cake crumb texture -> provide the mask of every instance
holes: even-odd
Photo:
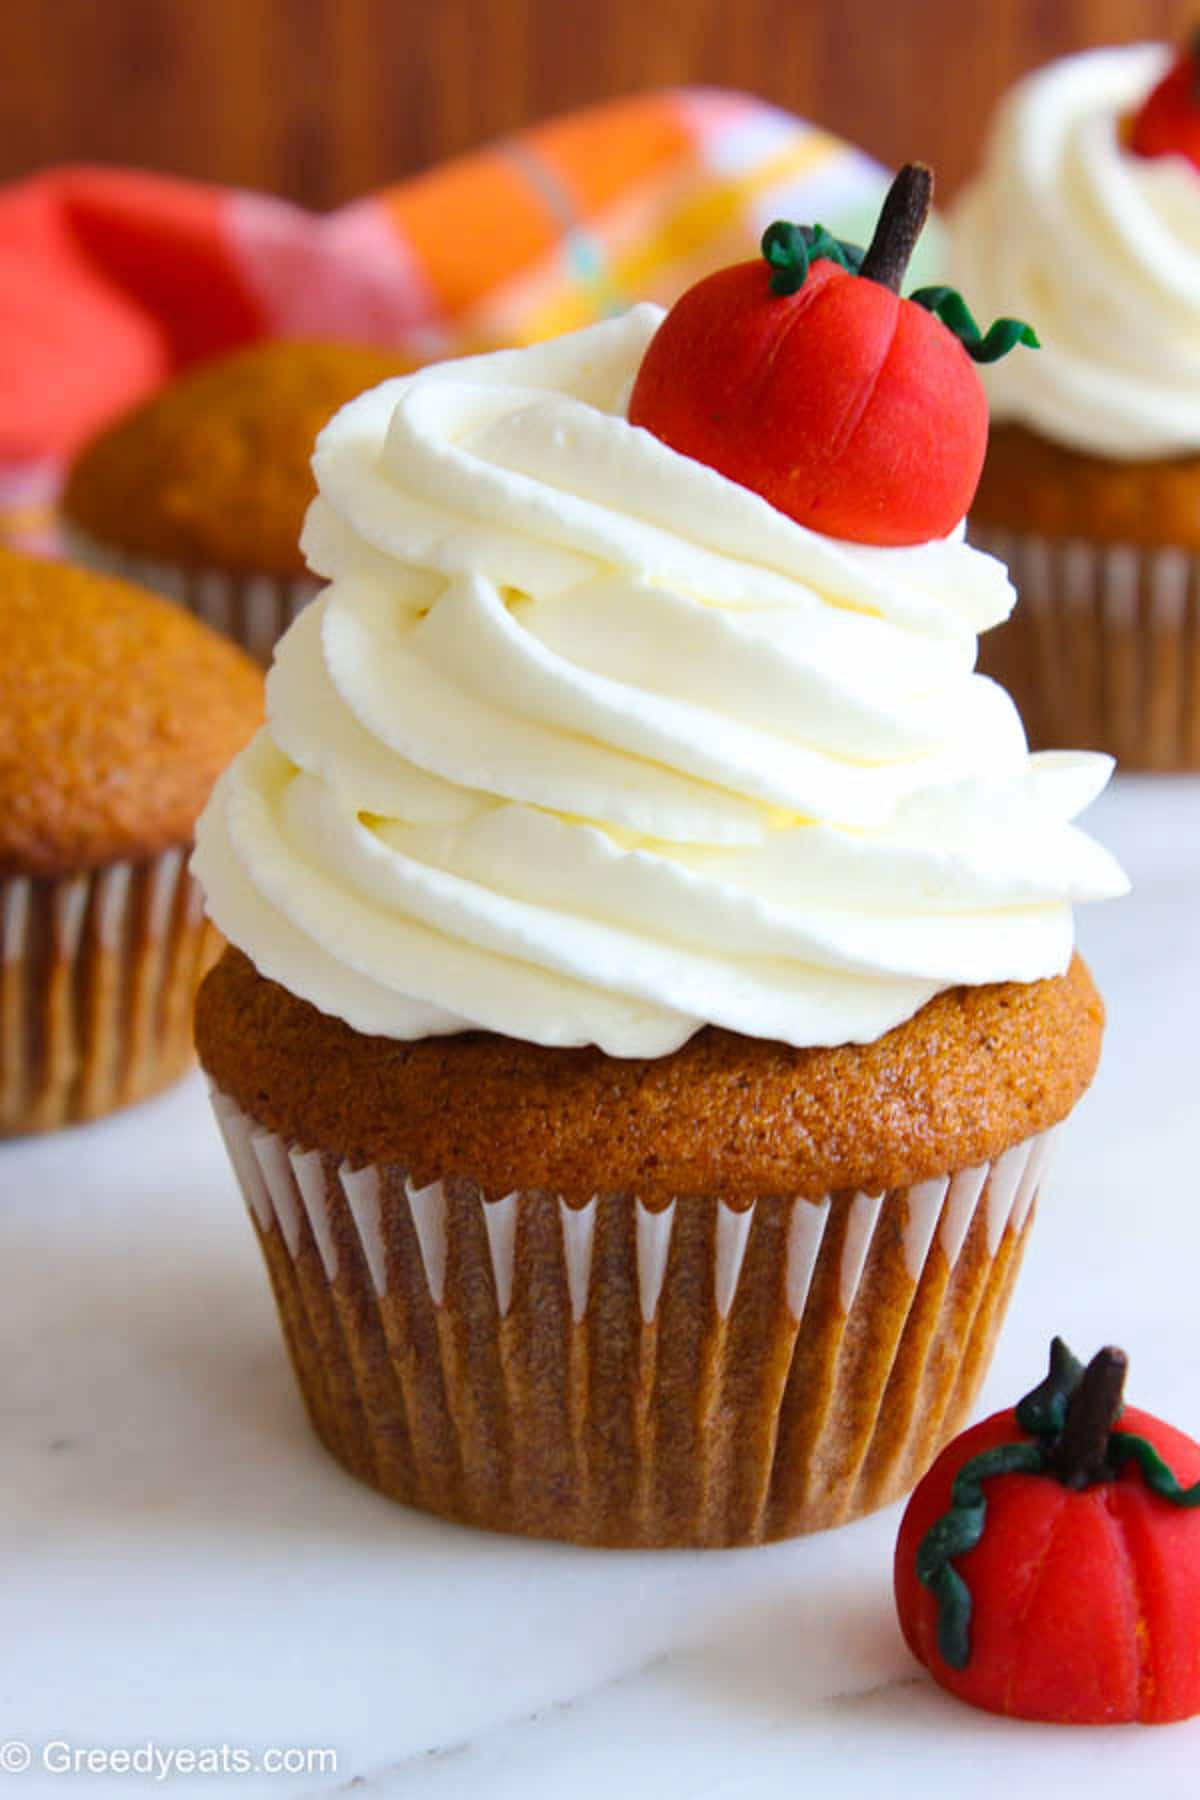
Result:
[[[738,1207],[769,1195],[817,1197],[849,1188],[877,1193],[981,1163],[1064,1118],[1091,1080],[1098,1060],[1105,1013],[1088,971],[1078,956],[1062,978],[948,990],[871,1045],[802,1049],[706,1026],[674,1054],[655,1059],[615,1059],[594,1048],[550,1048],[479,1031],[407,1042],[361,1034],[261,976],[245,955],[230,947],[206,978],[197,1001],[197,1039],[201,1061],[213,1079],[256,1123],[303,1147],[318,1147],[356,1164],[401,1163],[418,1185],[447,1177],[467,1178],[493,1199],[515,1191],[547,1191],[579,1206],[598,1193],[632,1193],[651,1207],[685,1195],[717,1196]]]

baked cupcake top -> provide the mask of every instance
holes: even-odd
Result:
[[[951,276],[982,310],[1014,310],[1036,320],[1042,347],[1037,358],[1009,358],[984,373],[994,419],[1027,425],[1051,440],[1097,456],[1127,459],[1167,458],[1200,452],[1200,171],[1185,154],[1139,155],[1132,145],[1131,121],[1172,60],[1166,46],[1144,45],[1093,51],[1054,62],[1021,82],[1003,102],[987,140],[981,173],[962,195],[950,219]]]
[[[770,1193],[815,1198],[836,1190],[882,1193],[987,1161],[1065,1118],[1090,1082],[1098,1060],[1105,1014],[1087,970],[1077,956],[1064,976],[1028,983],[956,989],[936,996],[914,1016],[866,1047],[801,1048],[706,1027],[667,1057],[612,1059],[594,1049],[558,1050],[477,1031],[404,1043],[360,1034],[258,975],[247,957],[230,948],[206,979],[197,1003],[196,1032],[201,1061],[219,1089],[288,1141],[320,1144],[356,1165],[403,1162],[415,1187],[454,1174],[470,1178],[492,1199],[517,1191],[546,1191],[580,1205],[603,1193],[634,1193],[651,1208],[682,1194],[717,1194],[736,1207]]]
[[[351,397],[413,366],[396,350],[332,342],[271,341],[205,363],[174,380],[100,434],[82,452],[70,472],[61,505],[65,521],[107,546],[185,566],[289,574],[304,570],[298,542],[304,512],[315,491],[309,461],[317,431]]]
[[[977,633],[1007,616],[1014,597],[1004,569],[961,536],[888,548],[824,536],[628,421],[629,392],[663,315],[651,305],[546,345],[436,366],[361,396],[323,431],[314,460],[320,492],[304,528],[308,561],[330,584],[280,644],[268,683],[269,725],[221,781],[200,826],[195,864],[216,923],[267,977],[362,1033],[403,1040],[475,1027],[544,1045],[594,1045],[619,1058],[665,1055],[707,1024],[796,1046],[873,1041],[945,988],[1061,975],[1072,957],[1072,901],[1124,891],[1113,860],[1069,823],[1109,776],[1106,757],[1030,754],[1012,701],[973,670]]]
[[[0,875],[49,876],[125,859],[138,860],[187,842],[218,772],[251,736],[262,717],[262,675],[248,657],[175,606],[123,581],[105,578],[66,564],[0,550],[0,865]]]

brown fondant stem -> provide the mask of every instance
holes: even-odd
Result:
[[[1120,1411],[1127,1364],[1125,1352],[1110,1346],[1099,1351],[1089,1364],[1078,1387],[1068,1403],[1063,1429],[1049,1460],[1053,1473],[1069,1488],[1082,1488],[1110,1473],[1106,1461],[1109,1435]]]
[[[927,219],[932,201],[934,179],[932,170],[923,163],[909,163],[899,171],[885,199],[875,231],[859,273],[898,293],[915,245]]]

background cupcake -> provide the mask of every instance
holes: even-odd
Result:
[[[1020,83],[1002,107],[989,138],[980,175],[959,201],[951,222],[952,274],[981,315],[1013,310],[1035,321],[1043,349],[1034,357],[1008,359],[985,372],[993,418],[988,458],[971,516],[971,537],[1009,562],[1022,601],[1011,622],[983,642],[983,667],[1011,688],[1036,745],[1080,744],[1113,751],[1127,767],[1200,768],[1200,166],[1200,71],[1191,52],[1176,63],[1164,46],[1093,51],[1052,64]]]
[[[167,603],[130,585],[61,564],[0,551],[0,836],[0,1135],[40,1130],[90,1118],[143,1097],[175,1078],[190,1060],[192,995],[216,944],[186,867],[193,826],[218,770],[250,736],[262,715],[261,677],[249,659]]]
[[[279,341],[263,343],[211,361],[177,378],[97,436],[79,455],[69,474],[61,505],[61,527],[68,549],[79,561],[133,578],[187,605],[197,616],[265,660],[277,638],[315,589],[298,549],[300,526],[314,490],[308,461],[316,434],[332,413],[356,394],[414,365],[399,352],[360,345],[325,342]]]
[[[976,632],[1004,617],[1013,598],[1002,567],[952,538],[885,548],[806,530],[753,492],[628,423],[627,399],[662,314],[647,308],[541,347],[441,366],[359,398],[321,434],[305,548],[330,585],[281,642],[269,681],[271,725],[220,780],[198,834],[196,869],[230,950],[201,990],[197,1038],[224,1134],[263,1246],[294,1365],[318,1432],[351,1470],[401,1499],[481,1525],[610,1544],[735,1544],[825,1526],[881,1503],[907,1487],[970,1404],[1015,1272],[1052,1133],[1090,1078],[1100,1044],[1100,1002],[1072,951],[1070,900],[1120,891],[1120,871],[1068,822],[1108,776],[1104,758],[1030,759],[1012,703],[972,673]],[[898,306],[864,278],[863,305]],[[858,443],[891,444],[876,415]]]

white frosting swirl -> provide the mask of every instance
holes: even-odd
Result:
[[[1037,353],[1016,352],[983,371],[993,418],[1023,422],[1049,438],[1092,454],[1137,460],[1200,450],[1200,173],[1182,156],[1142,158],[1123,147],[1122,125],[1166,70],[1172,53],[1159,45],[1091,51],[1050,64],[1020,83],[1004,101],[989,137],[982,172],[961,198],[951,218],[950,275],[983,326],[998,314],[1014,314],[1033,323],[1043,344]]]
[[[1000,688],[972,672],[977,631],[1005,617],[1014,598],[1003,568],[961,539],[886,550],[833,541],[797,526],[758,497],[627,423],[630,383],[662,313],[648,307],[540,347],[438,366],[384,385],[346,407],[322,433],[314,462],[320,490],[305,527],[305,553],[330,585],[281,642],[268,686],[268,726],[223,777],[200,824],[195,865],[217,924],[270,977],[362,1031],[407,1038],[475,1026],[552,1045],[597,1044],[613,1055],[661,1055],[708,1022],[801,1045],[874,1039],[947,985],[1040,977],[1065,969],[1073,946],[1070,900],[1120,892],[1125,881],[1107,854],[1067,823],[1107,780],[1108,758],[1029,755],[1014,706]]]

